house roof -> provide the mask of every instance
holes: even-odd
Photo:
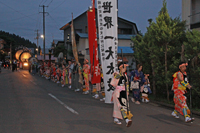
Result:
[[[125,40],[129,40],[136,35],[126,34],[118,34],[118,39]],[[88,34],[86,33],[77,33],[78,36],[82,38],[88,38]],[[99,36],[97,33],[97,38],[99,38]]]
[[[130,23],[134,25],[135,25],[137,31],[138,33],[138,30],[136,24],[136,23],[130,21],[122,18],[118,16],[118,20],[120,20],[124,21],[128,23]],[[60,28],[60,30],[64,30],[71,25],[71,21],[69,22]],[[72,20],[74,21],[81,16],[86,13],[88,12],[86,11],[84,12],[74,19]],[[97,10],[95,7],[95,9],[97,15]]]
[[[129,54],[134,53],[133,49],[131,47],[123,46],[118,46],[118,53],[121,53],[121,48],[124,54]]]
[[[59,39],[55,39],[52,41],[56,44],[59,42],[64,42],[64,40]]]

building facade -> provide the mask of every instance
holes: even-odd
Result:
[[[121,48],[124,52],[124,55],[129,63],[130,66],[129,69],[135,69],[135,63],[133,63],[133,52],[134,52],[131,47],[131,38],[137,35],[138,34],[138,30],[136,24],[132,22],[119,17],[118,18],[118,51],[121,51]],[[87,12],[87,11],[77,17],[73,19],[74,29],[76,34],[76,38],[77,48],[79,54],[82,55],[80,59],[81,60],[80,63],[85,58],[89,60],[89,48],[88,31]],[[59,29],[64,31],[64,45],[65,43],[67,50],[71,49],[71,26],[70,28],[71,22],[68,23]],[[98,23],[97,20],[98,20],[97,15],[97,11],[96,14],[96,24],[98,30]],[[97,39],[98,37],[98,31],[97,29]],[[120,52],[118,54],[120,57]]]
[[[188,29],[195,29],[200,31],[200,0],[182,0],[182,20],[186,20],[187,28]]]

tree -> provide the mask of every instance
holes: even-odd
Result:
[[[187,41],[184,42],[184,46],[185,48],[184,53],[186,60],[190,60],[189,67],[190,68],[189,75],[191,77],[190,79],[190,83],[191,83],[193,87],[192,90],[194,90],[192,94],[193,106],[193,107],[197,107],[200,108],[199,102],[200,98],[200,87],[199,83],[200,77],[200,44],[200,32],[196,30],[191,30],[193,31],[187,31],[186,34]]]
[[[142,62],[145,70],[148,69],[148,72],[152,72],[153,90],[153,94],[156,95],[157,90],[160,96],[165,91],[161,88],[165,87],[166,92],[168,101],[169,101],[169,84],[172,84],[172,74],[176,71],[177,67],[178,62],[179,64],[180,58],[180,54],[178,54],[180,47],[183,43],[183,39],[185,35],[185,22],[182,22],[179,17],[178,17],[174,19],[170,18],[166,6],[167,5],[165,0],[164,0],[163,5],[155,22],[154,23],[152,19],[147,20],[149,21],[149,27],[147,27],[147,31],[145,35],[144,36],[138,35],[134,38],[133,38],[135,54],[134,52],[135,59],[139,61],[137,62]]]
[[[62,52],[64,57],[66,56],[67,52],[64,45],[59,45],[61,46],[56,46],[58,47],[54,48],[54,56],[57,57],[58,57],[59,53]]]

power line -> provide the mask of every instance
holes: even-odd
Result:
[[[18,20],[31,16],[33,16],[37,14],[38,14],[40,13],[36,13],[34,14],[33,14],[26,16],[14,19],[2,21],[0,23],[8,22]]]
[[[30,17],[18,11],[11,7],[0,1],[0,3],[1,3],[6,6],[18,13],[26,17],[29,17],[30,18]],[[36,20],[32,18],[31,18],[33,20]]]
[[[54,0],[50,0],[52,1],[47,5],[49,6],[53,1]]]
[[[35,8],[31,9],[18,10],[18,12],[22,12],[21,11],[23,12],[28,11],[35,11]],[[1,11],[1,13],[13,13],[13,11]],[[16,12],[15,10],[14,12]]]
[[[47,0],[44,0],[46,1],[42,4],[45,4]]]
[[[59,27],[57,23],[53,17],[49,14],[50,18],[53,20],[56,27],[57,28],[59,29]],[[63,34],[61,33],[60,33],[61,35]]]
[[[39,5],[42,5],[40,4],[44,1],[42,0]]]
[[[65,0],[58,5],[58,6],[51,10],[50,11],[50,12],[54,10],[63,4],[66,0]]]

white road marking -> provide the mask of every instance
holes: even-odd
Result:
[[[52,97],[54,99],[59,103],[62,105],[71,112],[77,115],[78,115],[80,114],[73,109],[68,106],[57,98],[53,95],[51,93],[47,94]]]
[[[35,81],[30,80],[33,84],[37,85],[37,83],[33,82]]]

